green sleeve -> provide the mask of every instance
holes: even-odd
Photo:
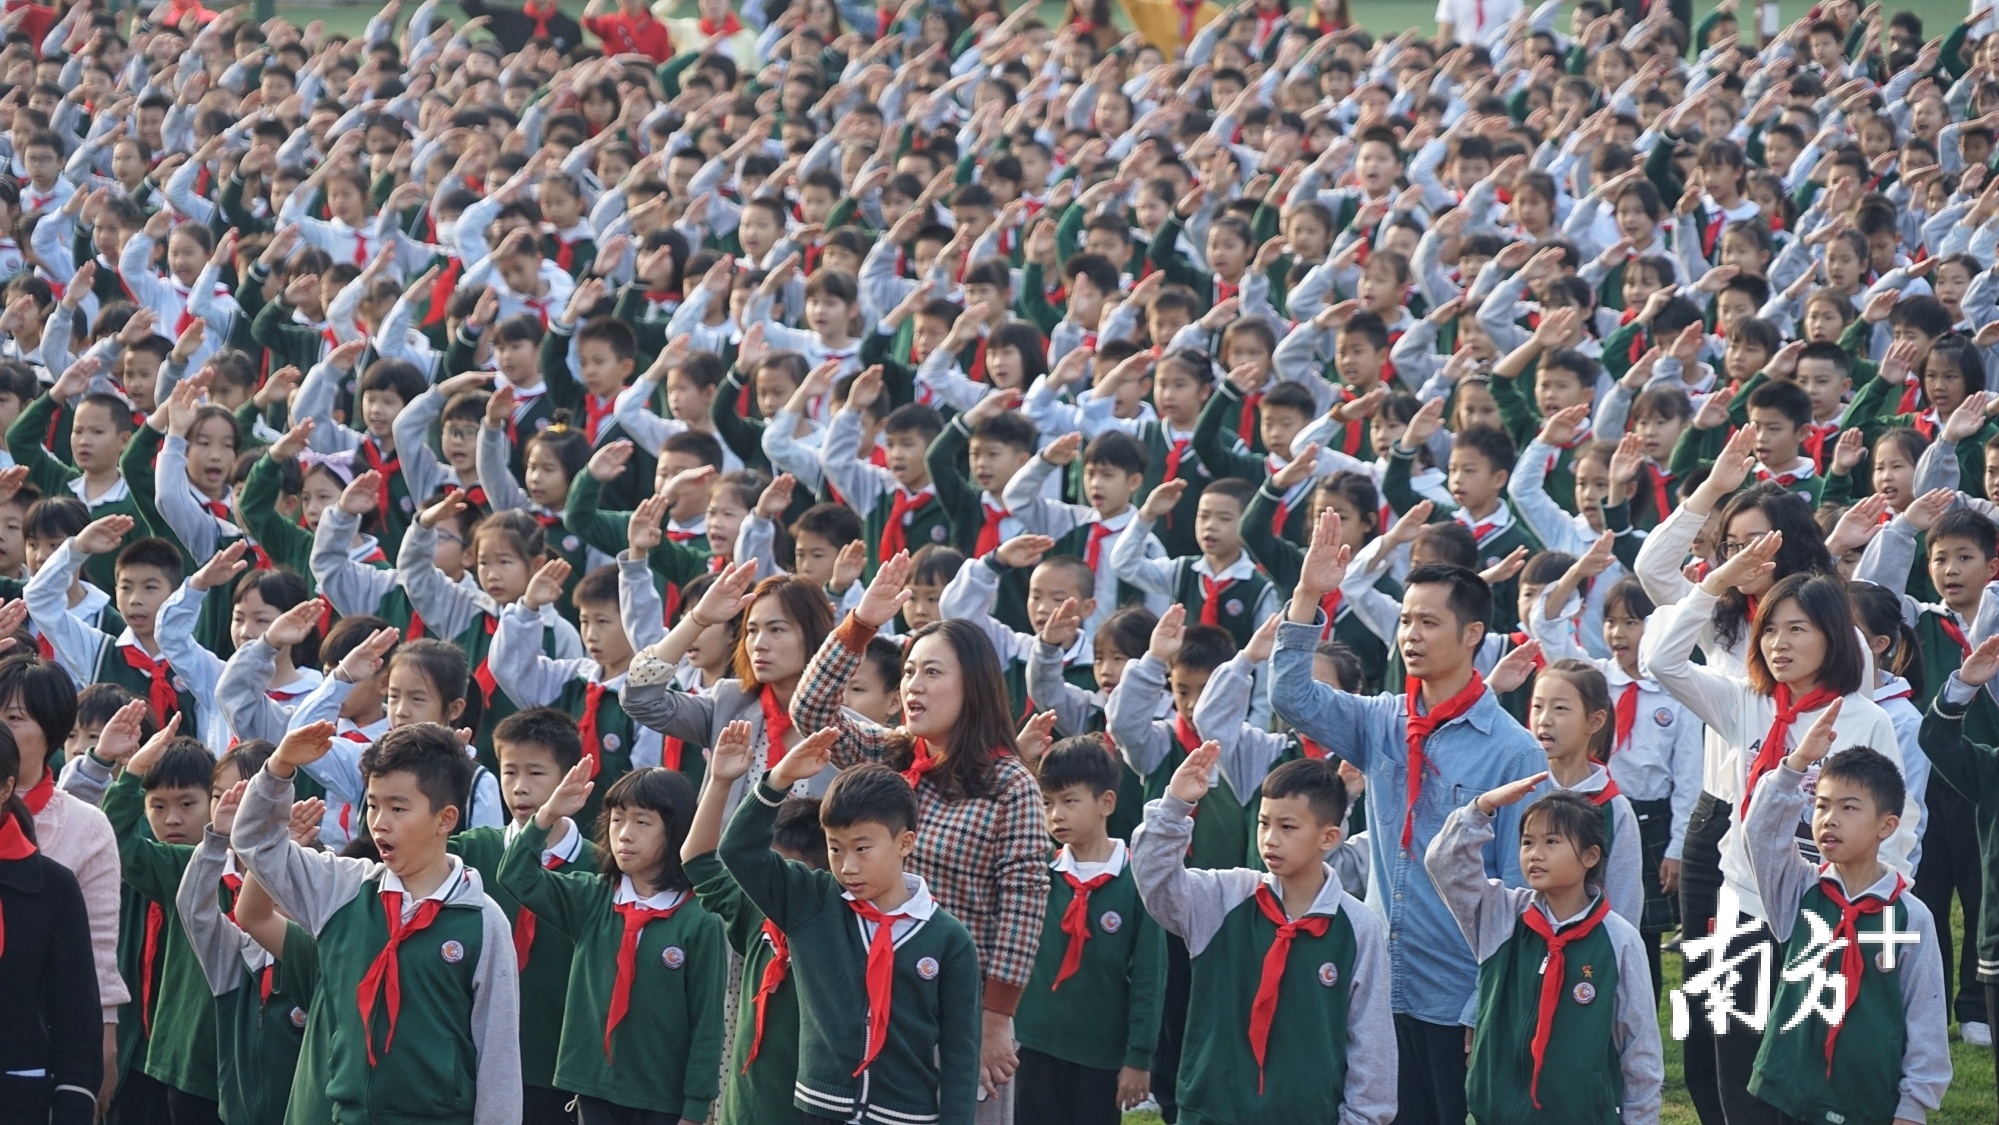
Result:
[[[244,483],[241,499],[242,514],[250,533],[273,561],[303,575],[311,575],[309,564],[314,536],[298,523],[278,512],[282,471],[267,452],[254,463]]]
[[[679,79],[681,74],[695,62],[707,57],[705,52],[691,51],[682,51],[660,65],[656,71],[664,92],[669,100],[678,96],[681,91]]]
[[[926,451],[926,464],[937,499],[946,513],[955,547],[969,555],[973,549],[977,533],[982,523],[982,505],[979,491],[957,466],[965,454],[969,436],[959,415],[946,424]]]
[[[850,196],[842,196],[829,212],[824,221],[824,230],[833,231],[855,219],[859,214],[858,202]]]
[[[1838,340],[1838,345],[1847,352],[1850,357],[1865,358],[1872,336],[1873,324],[1862,318],[1857,318],[1845,327]]]
[[[564,525],[586,544],[615,557],[629,547],[628,528],[630,513],[608,513],[600,510],[600,500],[603,484],[587,471],[577,474],[573,480],[563,514]]]
[[[1748,407],[1750,396],[1769,379],[1768,372],[1759,370],[1742,384],[1730,401],[1729,410],[1729,422],[1732,427],[1740,428],[1749,424]]]
[[[499,884],[536,915],[574,939],[593,911],[601,907],[605,896],[603,877],[595,872],[559,873],[545,869],[540,859],[548,841],[548,833],[530,819],[506,848],[499,865],[498,878]]]
[[[477,369],[478,365],[476,357],[478,341],[474,339],[468,340],[462,330],[452,334],[444,355],[444,375],[448,377]]]
[[[717,852],[709,851],[688,860],[682,865],[686,875],[693,883],[695,893],[703,908],[722,919],[730,945],[739,956],[746,956],[759,937],[764,919],[723,865]]]
[[[1702,47],[1721,15],[1720,9],[1709,12],[1697,22],[1687,46],[1687,56],[1690,60],[1699,58]]]
[[[1404,454],[1398,446],[1390,449],[1387,454],[1388,465],[1383,475],[1382,497],[1398,515],[1407,511],[1426,498],[1416,494],[1411,483],[1414,453]],[[1437,501],[1429,521],[1433,523],[1452,518],[1458,506],[1453,503]]]
[[[268,232],[275,228],[275,219],[268,216],[261,217],[254,214],[245,206],[243,198],[246,185],[239,175],[232,174],[225,181],[218,194],[217,202],[225,225],[234,227],[243,233]]]
[[[1087,220],[1085,208],[1073,202],[1063,209],[1056,226],[1056,245],[1059,263],[1065,263],[1079,245]]]
[[[309,368],[316,358],[322,341],[319,333],[310,327],[291,322],[289,318],[292,308],[281,299],[268,302],[252,320],[251,335],[256,344],[275,352],[274,362],[295,363],[303,369]]]
[[[1303,553],[1296,545],[1274,531],[1276,507],[1265,488],[1259,487],[1243,512],[1240,527],[1244,547],[1255,561],[1267,572],[1273,585],[1284,591],[1295,589],[1302,566]]]
[[[1709,463],[1703,455],[1706,433],[1689,424],[1681,432],[1669,458],[1668,471],[1678,478],[1703,467]]]
[[[149,425],[139,425],[121,455],[120,469],[129,491],[131,500],[145,528],[152,534],[171,537],[171,533],[157,509],[157,489],[154,465],[163,444],[163,433]]]
[[[1015,299],[1015,309],[1022,319],[1034,324],[1045,337],[1052,333],[1063,317],[1062,311],[1049,303],[1045,290],[1044,269],[1040,263],[1031,262],[1024,265],[1019,295]]]
[[[1281,216],[1279,210],[1271,205],[1268,195],[1259,204],[1251,219],[1252,239],[1252,253],[1270,239],[1278,236],[1281,232]]]
[[[1215,477],[1235,477],[1255,482],[1263,480],[1268,474],[1262,458],[1244,454],[1228,447],[1224,435],[1224,417],[1233,410],[1241,408],[1244,400],[1235,386],[1226,380],[1218,380],[1214,391],[1202,407],[1191,440],[1191,446],[1201,463],[1209,468]]]
[[[687,1007],[692,1019],[689,1050],[683,1065],[682,1091],[684,1095],[679,1117],[680,1122],[700,1125],[709,1119],[711,1104],[717,1097],[726,1061],[724,1057],[730,957],[723,925],[711,915],[705,915],[692,927],[687,960],[689,974],[684,983]]]
[[[236,409],[234,416],[240,449],[245,451],[263,447],[268,444],[256,436],[255,425],[264,415],[264,411],[258,407],[253,398],[247,400]],[[271,409],[282,421],[287,410],[287,404],[275,403]],[[281,429],[286,427],[277,425]]]
[[[1672,155],[1677,138],[1662,134],[1662,143],[1654,144],[1648,155],[1644,165],[1645,175],[1659,191],[1669,208],[1684,194],[1685,185],[1673,168]]]
[[[1205,309],[1210,301],[1213,291],[1212,274],[1194,266],[1177,252],[1177,241],[1183,229],[1183,222],[1177,215],[1167,219],[1148,243],[1147,254],[1148,260],[1165,275],[1169,283],[1186,285],[1193,289]]]
[[[278,959],[278,990],[285,995],[295,997],[308,1006],[318,980],[318,965],[316,939],[298,923],[288,923],[282,955]]]
[[[777,808],[787,794],[773,791],[761,780],[754,784],[726,825],[717,853],[748,899],[782,930],[790,932],[816,914],[824,902],[831,876],[780,857],[772,848]]]
[[[6,445],[15,462],[28,467],[28,481],[44,495],[57,495],[80,473],[71,466],[57,460],[45,448],[43,440],[62,412],[50,394],[44,393],[35,398],[18,416],[5,435]]]
[[[1939,700],[1924,717],[1919,736],[1919,744],[1930,760],[1936,774],[1967,800],[1977,804],[1981,799],[1984,779],[1999,758],[1994,749],[1973,742],[1963,736],[1964,712],[1946,712]]]
[[[1952,29],[1941,46],[1940,63],[1953,82],[1963,77],[1969,71],[1970,66],[1963,56],[1963,49],[1969,37],[1970,25],[1967,21],[1960,21]]]
[[[1865,387],[1856,393],[1840,420],[1841,428],[1877,426],[1896,415],[1901,389],[1878,377],[1868,381]]]
[[[746,466],[767,469],[770,462],[760,446],[766,420],[747,416],[738,412],[735,405],[746,384],[739,368],[732,367],[711,401],[710,416],[722,441]]]
[[[1161,1024],[1166,960],[1165,930],[1142,909],[1137,920],[1140,929],[1129,971],[1128,985],[1127,1050],[1124,1066],[1142,1070],[1150,1070]]]
[[[1613,533],[1613,554],[1628,572],[1633,570],[1638,553],[1643,546],[1644,536],[1632,534],[1631,506],[1628,498],[1615,505],[1605,504],[1602,509],[1605,529]]]
[[[1632,365],[1630,354],[1633,341],[1640,338],[1645,328],[1635,319],[1629,323],[1620,326],[1604,339],[1601,350],[1601,357],[1607,374],[1614,380],[1621,379],[1629,370]]]
[[[1852,503],[1854,499],[1853,479],[1850,473],[1830,472],[1819,479],[1821,485],[1819,499],[1820,505],[1836,505],[1844,507]]]
[[[160,843],[145,830],[144,813],[145,792],[141,780],[131,773],[122,773],[107,790],[103,802],[103,811],[117,838],[123,880],[146,899],[172,909],[182,876],[193,848]]]
[[[1490,389],[1499,412],[1502,425],[1517,447],[1522,449],[1538,436],[1542,422],[1538,412],[1521,391],[1518,378],[1499,375],[1495,373],[1490,384]]]
[[[539,372],[546,385],[551,403],[556,407],[576,413],[582,409],[584,389],[572,373],[568,363],[569,346],[574,334],[559,332],[552,327],[544,332],[538,352]]]

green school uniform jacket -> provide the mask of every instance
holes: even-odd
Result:
[[[1189,485],[1166,518],[1158,522],[1153,529],[1169,557],[1196,554],[1200,548],[1194,531],[1199,495],[1216,475],[1193,448],[1191,438],[1176,440],[1170,437],[1165,420],[1152,420],[1141,424],[1136,433],[1148,454],[1148,467],[1140,493],[1131,498],[1134,505],[1142,506],[1149,493],[1166,479],[1185,479]],[[1172,453],[1177,447],[1180,453],[1176,460]]]
[[[157,943],[166,953],[150,977],[154,1006],[141,1070],[150,1077],[184,1093],[211,1100],[217,1098],[215,1010],[207,983],[174,905],[184,873],[193,855],[193,846],[162,843],[144,831],[144,790],[139,776],[124,772],[105,792],[104,811],[118,837],[123,879],[150,903],[161,905],[164,916]],[[134,982],[135,998],[144,992],[146,980]]]
[[[219,1113],[225,1125],[262,1125],[283,1119],[304,1035],[306,1012],[317,973],[317,949],[312,937],[295,924],[288,924],[281,956],[274,958],[238,927],[217,902],[216,886],[225,879],[228,840],[209,829],[194,851],[179,888],[177,906],[182,925],[213,998]]]
[[[1287,951],[1261,1067],[1253,1054],[1249,1034],[1264,963],[1279,929],[1259,900],[1268,897],[1274,910],[1284,913],[1273,878],[1240,868],[1194,871],[1181,858],[1196,824],[1189,805],[1170,795],[1150,805],[1132,844],[1133,873],[1146,905],[1162,927],[1184,939],[1191,959],[1191,980],[1179,1078],[1180,1120],[1198,1125],[1281,1125],[1292,1122],[1385,1121],[1393,1117],[1395,1086],[1386,944],[1380,919],[1344,890],[1329,866],[1320,894],[1298,920],[1324,926],[1321,934],[1298,929]]]
[[[687,889],[670,916],[651,920],[638,935],[628,1010],[607,1039],[606,1028],[625,921],[612,905],[622,885],[593,870],[549,871],[540,862],[548,834],[531,821],[523,826],[501,860],[501,884],[546,924],[569,935],[574,942],[554,1085],[625,1107],[678,1116],[685,1121],[704,1122],[719,1085],[728,958],[720,920],[702,908]]]
[[[6,432],[6,445],[17,464],[28,466],[28,482],[44,496],[71,495],[70,483],[83,475],[67,461],[71,411],[60,407],[45,393],[29,404]],[[89,509],[92,520],[111,515],[131,515],[136,523],[123,542],[127,544],[146,535],[146,524],[128,492],[125,498],[103,501]],[[86,579],[106,591],[115,589],[115,552],[92,556],[85,566]],[[59,439],[44,446],[44,440],[59,435]],[[50,453],[51,449],[60,447],[61,454]]]
[[[1144,910],[1123,843],[1115,843],[1109,882],[1087,892],[1086,935],[1076,971],[1056,984],[1072,938],[1060,927],[1077,893],[1063,873],[1072,869],[1061,852],[1052,866],[1049,898],[1034,968],[1016,1014],[1015,1033],[1021,1045],[1059,1059],[1103,1071],[1127,1067],[1149,1071],[1160,1025],[1165,956],[1164,932]]]
[[[1863,952],[1858,982],[1845,981],[1847,1007],[1835,1033],[1823,1011],[1829,995],[1812,973],[1784,973],[1775,983],[1768,1024],[1749,1084],[1749,1091],[1793,1120],[1840,1125],[1880,1125],[1934,1113],[1950,1080],[1943,970],[1932,913],[1910,890],[1910,879],[1890,869],[1870,887],[1849,889],[1856,905],[1871,899],[1880,911],[1855,917],[1852,938]],[[1843,913],[1833,893],[1847,893],[1831,865],[1816,865],[1798,856],[1794,842],[1797,822],[1805,810],[1804,775],[1783,764],[1756,788],[1746,826],[1753,864],[1771,930],[1782,947],[1783,966],[1815,967],[1833,980],[1841,980],[1843,953],[1827,953],[1825,939],[1837,927]],[[1904,942],[1893,946],[1869,939],[1892,931]]]
[[[1425,498],[1416,494],[1410,482],[1413,455],[1398,444],[1392,448],[1382,485],[1382,497],[1399,515]],[[1479,567],[1492,566],[1523,545],[1531,552],[1539,551],[1543,546],[1515,513],[1507,526],[1478,540]],[[1494,619],[1491,627],[1498,631],[1510,631],[1520,626],[1517,615],[1518,577],[1493,585]],[[1430,523],[1456,518],[1458,506],[1439,501],[1432,512]],[[1502,497],[1501,504],[1510,507],[1510,502]]]
[[[597,254],[597,247],[594,239],[585,237],[565,243],[556,233],[545,229],[539,241],[542,256],[556,262],[574,279],[581,280],[595,261]],[[566,248],[568,261],[564,262]]]
[[[127,662],[122,649],[115,641],[115,636],[108,636],[101,649],[92,683],[114,683],[124,688],[140,699],[149,699],[151,680],[147,674],[133,667]],[[176,690],[175,711],[184,714],[183,726],[191,724],[198,713],[197,701],[185,687],[181,678],[176,675],[171,677]],[[162,722],[169,716],[156,714],[155,719]],[[165,661],[163,653],[156,658]]]
[[[1244,395],[1231,381],[1223,380],[1218,383],[1202,409],[1194,431],[1193,448],[1203,463],[1218,477],[1232,477],[1255,483],[1264,482],[1272,472],[1268,458],[1262,451],[1260,439],[1246,443],[1239,437],[1240,417],[1245,405]],[[1303,542],[1297,529],[1287,527],[1287,534],[1295,541]],[[1252,433],[1256,432],[1255,418],[1248,425]]]
[[[1219,592],[1216,623],[1229,631],[1238,647],[1246,646],[1261,621],[1257,611],[1264,598],[1273,592],[1268,576],[1256,570],[1248,578],[1232,580]],[[1205,576],[1193,569],[1196,558],[1178,559],[1174,600],[1190,607],[1189,619],[1200,620],[1206,598]]]
[[[802,1114],[792,1101],[798,1065],[800,1027],[797,988],[788,971],[765,1000],[761,1040],[757,1036],[757,997],[767,970],[776,956],[776,948],[765,929],[767,920],[730,876],[715,851],[690,858],[684,866],[702,906],[722,919],[729,944],[742,960],[734,1035],[730,1047],[722,1097],[714,1119],[716,1125],[796,1125]],[[756,1050],[755,1059],[749,1058],[753,1042]]]
[[[980,966],[968,930],[934,901],[922,879],[905,875],[913,897],[901,907],[919,920],[896,941],[887,1036],[874,1060],[861,1070],[868,1043],[869,1006],[867,986],[868,932],[833,876],[784,859],[770,849],[776,812],[786,795],[759,781],[740,805],[725,831],[718,854],[747,897],[789,936],[799,1000],[801,1039],[794,1103],[802,1112],[844,1120],[854,1118],[877,1125],[969,1125],[974,1119],[982,1018]]]
[[[1109,732],[1126,766],[1143,781],[1142,800],[1147,805],[1164,797],[1173,774],[1200,742],[1190,721],[1182,723],[1177,716],[1164,720],[1150,718],[1150,703],[1138,703],[1147,712],[1143,725],[1128,730],[1121,724]],[[1226,776],[1218,775],[1206,796],[1200,800],[1185,861],[1191,866],[1204,869],[1226,869],[1239,866],[1250,848],[1253,818],[1241,796],[1235,792]],[[1118,691],[1113,694],[1106,716],[1120,719],[1126,699],[1121,697],[1127,683],[1134,701],[1156,699],[1167,690],[1165,666],[1145,655],[1128,663]]]
[[[604,510],[602,499],[604,484],[585,471],[573,479],[563,515],[563,526],[587,545],[616,558],[629,549],[628,530],[631,511]],[[665,538],[649,552],[649,564],[664,601],[665,617],[670,621],[677,617],[681,587],[709,572],[709,554],[705,537],[679,544]]]
[[[1492,379],[1491,390],[1505,429],[1518,449],[1523,450],[1538,437],[1543,421],[1538,410],[1523,387],[1521,379],[1496,376]],[[1573,447],[1560,449],[1555,465],[1545,475],[1544,488],[1557,505],[1572,514],[1576,511],[1574,494],[1575,478],[1573,465],[1576,453],[1583,443],[1578,441]]]
[[[1305,552],[1289,538],[1273,533],[1280,498],[1271,482],[1264,482],[1245,509],[1240,525],[1245,549],[1278,592],[1286,597],[1295,588]],[[1351,606],[1343,602],[1336,613],[1330,638],[1345,644],[1360,656],[1364,675],[1363,692],[1370,693],[1380,690],[1381,672],[1389,663],[1388,645],[1352,613]],[[1375,584],[1399,600],[1400,586],[1387,573]],[[1302,510],[1287,513],[1287,529],[1292,521],[1309,525]]]
[[[472,827],[450,838],[446,848],[479,874],[490,895],[506,914],[514,937],[520,993],[520,1050],[522,1081],[529,1086],[557,1089],[554,1077],[574,945],[568,934],[557,926],[544,924],[538,916],[525,928],[520,919],[524,907],[501,879],[502,860],[507,848],[508,831],[500,828]],[[582,837],[580,827],[574,839],[562,842],[570,857],[559,861],[553,870],[597,873],[597,849]]]
[[[967,475],[964,467],[971,432],[960,414],[948,421],[926,451],[926,467],[937,496],[932,506],[940,508],[947,523],[950,545],[972,559],[986,518],[985,502],[979,485]],[[1001,581],[992,616],[1018,630],[1027,629],[1026,600],[1028,569],[1008,572]],[[994,489],[995,496],[1004,488],[1003,484]]]
[[[287,365],[298,367],[301,372],[309,371],[319,360],[328,347],[323,332],[293,319],[294,308],[280,297],[263,305],[251,319],[250,332],[253,340],[269,353],[268,371],[276,371]],[[357,364],[357,369],[366,370],[364,364]]]
[[[768,457],[762,450],[762,433],[768,422],[757,414],[748,376],[732,366],[723,382],[718,387],[710,402],[710,418],[722,443],[748,468],[769,472],[771,468]]]
[[[571,371],[568,358],[576,326],[552,320],[538,352],[541,374],[553,409],[569,410],[569,425],[589,438],[593,449],[631,437],[612,415],[602,419],[594,438],[588,430],[590,392]],[[619,478],[604,484],[604,506],[630,511],[651,494],[658,460],[641,446],[637,446]],[[516,479],[524,472],[525,440],[514,442],[513,457],[521,463],[515,467]],[[615,396],[605,408],[615,408]]]
[[[444,1123],[455,1125],[517,1120],[520,1112],[517,973],[506,914],[484,892],[480,876],[457,858],[435,896],[442,905],[425,927],[403,931],[396,950],[401,996],[391,1040],[389,1000],[379,993],[365,1014],[358,1003],[364,977],[390,941],[384,891],[400,891],[401,882],[380,863],[306,851],[291,843],[286,832],[293,792],[290,782],[265,770],[253,778],[238,813],[230,843],[283,911],[318,940],[320,976],[307,1016],[309,1035],[299,1068],[322,1090],[334,1125]],[[313,1099],[295,1099],[287,1120],[308,1121]]]
[[[165,435],[150,426],[139,426],[121,454],[120,469],[129,489],[130,500],[138,515],[133,534],[138,535],[142,526],[150,535],[165,539],[181,551],[185,570],[190,573],[208,560],[197,559],[173,531],[159,511],[157,505],[157,479],[154,466],[160,455]],[[225,659],[235,651],[229,629],[232,606],[229,598],[205,599],[196,628],[196,639],[206,648]],[[219,550],[234,542],[236,538],[218,536],[215,548]]]

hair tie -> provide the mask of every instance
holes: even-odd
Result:
[[[319,453],[308,449],[301,452],[298,457],[303,472],[309,473],[313,468],[325,468],[344,486],[351,483],[358,474],[355,462],[355,453],[351,450],[328,454]]]

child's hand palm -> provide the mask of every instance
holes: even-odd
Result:
[[[1220,748],[1216,741],[1206,741],[1189,754],[1174,773],[1168,787],[1169,792],[1178,799],[1188,804],[1198,804],[1206,795],[1211,787],[1210,775],[1219,758]]]
[[[792,785],[818,775],[830,761],[830,752],[838,737],[837,728],[827,728],[811,735],[787,752],[768,773],[768,784],[775,789],[789,789]]]
[[[746,775],[751,763],[751,723],[739,720],[728,723],[712,749],[708,768],[711,776],[722,783],[730,783]]]

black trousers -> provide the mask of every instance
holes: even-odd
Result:
[[[1702,937],[1712,933],[1722,879],[1719,863],[1719,842],[1729,826],[1731,811],[1726,803],[1704,791],[1697,800],[1684,838],[1681,877],[1681,911],[1683,942],[1690,937]],[[1721,1098],[1715,1056],[1715,1040],[1709,1024],[1702,1017],[1689,1020],[1688,1034],[1683,1042],[1683,1074],[1688,1091],[1702,1125],[1728,1125]]]
[[[134,1065],[123,1077],[107,1116],[112,1125],[171,1125],[167,1087],[146,1075]]]
[[[604,1100],[579,1095],[576,1100],[577,1109],[576,1120],[580,1125],[678,1125],[679,1115],[619,1106]]]
[[[218,1102],[188,1093],[168,1086],[167,1098],[171,1125],[221,1125]]]
[[[1433,1024],[1399,1013],[1393,1017],[1399,1058],[1398,1077],[1398,1125],[1461,1125],[1467,1118],[1466,1080],[1467,1076],[1467,1028],[1457,1024]]]
[[[1190,957],[1183,940],[1169,933],[1166,938],[1167,955],[1160,1040],[1154,1055],[1150,1086],[1153,1098],[1160,1108],[1162,1121],[1170,1125],[1178,1120],[1177,1073],[1182,1052],[1191,984]]]
[[[1986,1005],[1988,1022],[1995,1026],[1999,1026],[1999,985],[1984,985],[1983,989]],[[1994,1050],[1995,1089],[1999,1089],[1999,1050]]]
[[[1672,809],[1670,798],[1656,800],[1630,802],[1640,831],[1641,863],[1641,884],[1644,895],[1640,931],[1646,951],[1655,1004],[1661,995],[1663,982],[1659,944],[1661,935],[1678,925],[1680,910],[1677,895],[1668,896],[1659,882],[1659,869],[1670,843]]]
[[[564,1091],[530,1085],[523,1085],[523,1125],[571,1125],[576,1119],[576,1113],[572,1107],[577,1096]]]
[[[1946,996],[1954,997],[1950,1007],[1959,1023],[1987,1020],[1983,989],[1977,982],[1977,929],[1981,906],[1981,857],[1972,805],[1947,784],[1931,785],[1925,799],[1928,816],[1925,826],[1923,854],[1914,882],[1913,891],[1939,921],[1936,927],[1944,970]],[[1966,939],[1953,955],[1953,934],[1949,923],[1953,894],[1960,901],[1966,921]]]
[[[1087,1067],[1022,1047],[1014,1082],[1017,1089],[1015,1116],[1020,1125],[1119,1125],[1123,1117],[1117,1103],[1118,1071]]]

